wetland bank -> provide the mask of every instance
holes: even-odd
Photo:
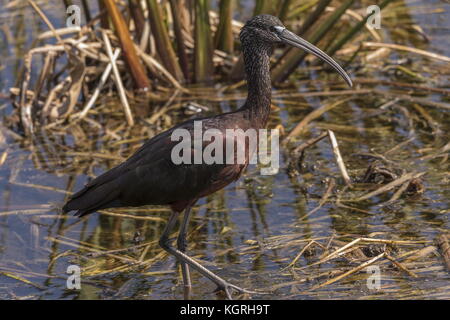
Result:
[[[298,59],[283,48],[274,53],[273,67],[275,82],[268,128],[281,130],[280,170],[276,175],[262,176],[258,166],[251,166],[239,181],[197,203],[189,229],[189,254],[219,275],[243,287],[268,291],[269,295],[252,295],[251,299],[450,299],[448,240],[450,205],[449,133],[450,85],[449,4],[444,1],[390,1],[382,11],[381,29],[360,28],[348,41],[339,41],[365,16],[366,1],[278,1],[289,4],[289,10],[277,12],[292,31],[301,31],[304,22],[324,4],[317,26],[304,32],[309,40],[317,36],[317,45],[343,64],[356,85],[350,90],[321,64],[308,56],[293,73],[286,62]],[[230,29],[220,26],[221,5],[226,18],[226,1],[210,1],[211,35],[223,29],[223,40],[210,39],[214,50],[209,65],[199,65],[201,52],[194,50],[204,37],[195,34],[193,24],[184,35],[185,52],[165,53],[179,60],[186,58],[188,68],[163,59],[156,38],[148,40],[143,53],[136,50],[149,81],[147,93],[140,93],[121,53],[121,41],[112,30],[101,32],[96,17],[98,8],[89,1],[94,28],[58,35],[73,49],[67,52],[29,1],[1,1],[0,12],[0,243],[0,299],[182,299],[183,291],[178,263],[157,245],[170,211],[165,206],[106,210],[85,219],[62,214],[59,209],[68,196],[87,181],[123,161],[148,138],[189,118],[236,110],[246,98],[245,81],[230,78],[233,70],[239,76],[239,43],[224,39],[237,39],[238,28],[257,11],[275,13],[264,1],[235,1]],[[65,27],[66,10],[64,2],[34,1],[57,31]],[[218,299],[214,286],[193,271],[193,299]],[[81,267],[81,289],[67,289],[67,268],[72,265]],[[119,4],[128,22],[139,18],[125,2]],[[379,283],[370,287],[370,269],[380,273]],[[176,28],[170,27],[167,36],[176,49]],[[341,158],[337,158],[329,133],[334,133]],[[171,1],[163,1],[162,14],[171,13]],[[31,48],[41,48],[34,53],[29,66],[26,59]],[[98,87],[106,68],[111,70],[102,87]],[[117,66],[108,67],[111,55],[117,54]],[[334,28],[320,28],[335,16]],[[123,81],[124,94],[120,93],[116,70]],[[147,31],[130,28],[133,37]],[[203,7],[189,9],[205,15]],[[163,25],[176,26],[170,17]],[[147,7],[160,1],[143,1]]]

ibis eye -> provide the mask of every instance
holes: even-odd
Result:
[[[270,29],[269,30],[274,33],[278,35],[280,35],[285,29],[284,27],[280,26],[272,26],[268,28]]]

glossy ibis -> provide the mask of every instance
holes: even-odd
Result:
[[[286,29],[278,18],[268,15],[257,15],[247,22],[240,32],[240,36],[248,85],[248,94],[246,102],[236,111],[201,119],[189,120],[151,138],[126,161],[106,172],[90,182],[80,191],[72,195],[63,208],[64,213],[77,209],[77,216],[83,216],[101,209],[116,207],[155,205],[170,205],[172,213],[159,242],[160,246],[178,259],[181,263],[185,292],[190,290],[191,285],[189,271],[189,266],[215,283],[230,298],[233,289],[239,292],[249,292],[222,279],[204,267],[186,254],[186,234],[191,208],[198,199],[223,188],[240,177],[248,162],[247,154],[245,163],[221,164],[217,163],[209,164],[175,164],[171,159],[171,151],[178,142],[170,139],[175,129],[185,129],[194,134],[194,121],[201,121],[203,130],[214,128],[223,133],[227,129],[258,129],[265,128],[270,111],[271,99],[271,83],[269,58],[275,46],[284,43],[305,50],[331,65],[345,80],[351,86],[351,79],[335,61],[319,49]],[[178,217],[184,210],[184,214],[177,240],[177,249],[170,244],[169,235],[174,228]],[[209,143],[203,143],[203,148]]]

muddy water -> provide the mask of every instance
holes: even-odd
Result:
[[[381,90],[385,95],[367,93],[338,97],[298,97],[298,92],[328,90],[322,82],[304,83],[306,74],[300,72],[294,88],[274,90],[274,107],[269,124],[270,129],[280,124],[289,131],[312,110],[347,97],[352,99],[312,123],[297,143],[317,135],[325,128],[335,131],[350,177],[357,183],[373,160],[385,158],[390,172],[427,172],[420,180],[422,193],[402,194],[397,200],[389,202],[393,191],[363,201],[343,202],[346,207],[336,204],[337,194],[343,199],[354,199],[377,188],[372,184],[356,183],[352,189],[346,189],[327,138],[306,151],[302,164],[293,170],[288,165],[290,159],[286,149],[282,149],[279,173],[269,176],[260,176],[258,167],[252,166],[239,181],[205,199],[200,200],[195,208],[189,230],[189,253],[221,276],[243,287],[268,291],[269,295],[255,295],[251,298],[288,299],[417,299],[450,299],[450,276],[433,244],[437,236],[448,230],[450,211],[449,162],[442,148],[449,140],[450,117],[447,109],[425,106],[427,118],[411,102],[398,101],[390,107],[385,105],[395,99],[396,94],[410,94],[415,91],[375,82],[363,87]],[[116,149],[98,132],[89,133],[90,150],[72,150],[73,137],[39,133],[34,141],[20,141],[3,129],[0,138],[0,158],[6,153],[6,160],[0,167],[0,298],[49,299],[182,299],[183,293],[178,265],[156,245],[170,212],[163,207],[117,210],[80,219],[62,214],[58,209],[69,194],[83,186],[86,181],[118,163],[145,139],[142,131],[122,138],[135,140]],[[392,42],[450,56],[449,31],[450,6],[442,1],[397,1],[382,19],[383,28],[379,30],[384,42]],[[391,51],[388,55],[365,65],[358,58],[347,68],[353,77],[410,83],[423,86],[449,88],[448,64],[412,53]],[[3,0],[0,10],[0,95],[6,95],[18,78],[22,57],[37,34],[47,29],[28,7],[12,11],[7,9]],[[367,286],[369,274],[365,268],[331,284],[316,287],[376,256],[384,245],[361,243],[365,258],[345,256],[315,265],[331,247],[335,249],[361,237],[395,240],[396,244],[389,246],[390,254],[407,266],[410,273],[401,270],[384,258],[375,263],[380,273],[379,289]],[[204,115],[233,110],[242,103],[245,93],[239,88],[226,96],[237,96],[235,100],[223,99],[222,93],[212,93],[193,101],[208,107]],[[193,298],[204,299],[222,298],[215,293],[213,284],[193,272]],[[68,268],[72,265],[81,267],[81,290],[67,288]],[[448,104],[449,98],[437,92],[420,95],[426,100]],[[331,178],[337,182],[332,197],[319,206]],[[174,123],[192,116],[185,107],[170,115]],[[0,101],[0,115],[2,119],[11,113],[12,107],[6,98]],[[47,8],[56,26],[61,25],[58,8]],[[312,240],[316,243],[307,248],[291,268],[286,268]],[[403,72],[399,66],[413,70],[414,74]],[[416,259],[407,260],[408,254],[413,256],[419,252]],[[248,8],[238,11],[248,17]],[[324,76],[311,71],[314,78]],[[110,157],[101,157],[107,151]]]

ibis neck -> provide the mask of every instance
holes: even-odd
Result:
[[[255,126],[260,127],[265,127],[269,116],[271,103],[271,88],[270,65],[270,56],[273,48],[261,45],[253,44],[250,46],[244,46],[243,51],[244,61],[247,78],[248,95],[245,103],[242,109],[246,110],[249,114],[250,119]]]

